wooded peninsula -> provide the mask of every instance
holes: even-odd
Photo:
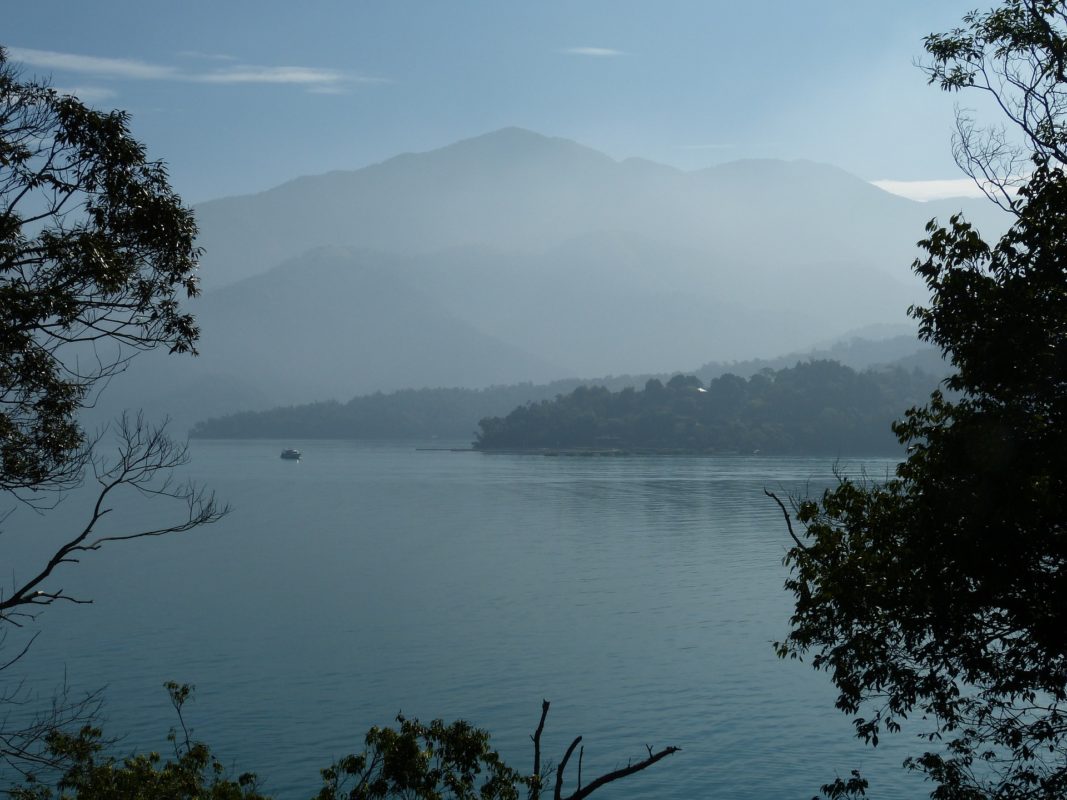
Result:
[[[523,450],[580,449],[609,452],[748,453],[856,455],[894,453],[900,448],[890,426],[902,409],[920,403],[933,388],[930,374],[900,369],[857,372],[834,361],[812,361],[776,371],[766,370],[746,379],[727,373],[703,385],[696,376],[676,375],[665,384],[653,378],[640,392],[630,387],[614,393],[599,386],[579,387],[568,395],[518,407],[506,416],[481,419],[475,447],[482,450],[518,449]]]
[[[894,367],[858,371],[832,360],[810,360],[780,369],[765,368],[746,378],[729,372],[703,381],[698,376],[678,374],[665,381],[652,377],[639,389],[621,379],[614,384],[565,382],[537,387],[528,384],[484,389],[419,389],[356,397],[346,403],[330,402],[236,414],[199,423],[190,434],[202,438],[358,438],[465,439],[474,434],[476,450],[627,452],[814,454],[844,455],[895,454],[901,449],[890,427],[902,410],[925,402],[939,378],[923,370]]]

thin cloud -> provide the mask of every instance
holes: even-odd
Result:
[[[563,50],[564,53],[572,55],[578,55],[590,57],[614,57],[626,55],[624,51],[609,48],[595,47],[573,47]]]
[[[376,77],[353,75],[336,70],[297,66],[278,66],[236,65],[235,66],[187,75],[186,79],[191,81],[216,84],[269,84],[302,86],[309,91],[322,94],[343,94],[351,85],[391,83],[388,79]]]
[[[72,96],[77,98],[84,103],[91,104],[100,103],[115,98],[118,94],[113,90],[105,87],[89,86],[76,86],[72,87],[55,87],[55,90],[60,94]]]
[[[342,83],[345,79],[343,73],[333,70],[293,66],[281,66],[277,67],[246,65],[241,65],[224,69],[211,71],[190,76],[191,80],[212,83],[247,83],[332,85]]]
[[[10,47],[7,51],[10,59],[30,66],[47,69],[89,74],[105,77],[147,80],[171,80],[180,79],[180,73],[172,67],[152,64],[132,59],[107,58],[24,48]]]
[[[875,180],[870,182],[875,186],[890,193],[921,202],[941,199],[961,197],[974,198],[981,198],[985,196],[979,186],[972,180],[967,177],[957,179],[929,180]]]
[[[387,79],[349,74],[338,70],[299,66],[268,66],[239,64],[203,70],[180,70],[172,66],[153,64],[131,59],[106,58],[23,48],[9,48],[8,52],[12,60],[38,68],[85,74],[115,79],[154,80],[219,84],[266,84],[298,86],[317,93],[340,94],[350,85],[388,83]],[[199,55],[214,61],[231,61],[229,56]],[[191,57],[195,51],[185,51]]]

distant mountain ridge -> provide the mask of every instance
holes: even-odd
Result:
[[[479,386],[533,380],[546,381],[567,373],[563,368],[490,336],[457,317],[406,279],[393,258],[332,247],[316,249],[267,273],[209,293],[191,304],[202,330],[198,358],[176,357],[154,352],[138,358],[128,373],[116,377],[104,400],[106,416],[114,413],[112,396],[129,405],[159,409],[184,427],[203,417],[241,409],[263,409],[275,405],[349,396],[381,389],[392,390],[415,385],[460,385]]]
[[[904,323],[906,308],[925,296],[909,268],[928,217],[956,212],[961,204],[921,204],[891,195],[837,168],[808,162],[740,161],[690,173],[634,158],[620,162],[577,143],[511,127],[425,153],[403,155],[363,169],[300,178],[257,195],[221,199],[198,206],[204,296],[190,305],[203,330],[200,359],[141,358],[115,384],[122,405],[171,414],[184,425],[215,414],[427,386],[483,387],[583,375],[670,372],[709,362],[732,362],[805,349],[863,325]],[[984,204],[961,203],[986,226],[1005,224]]]
[[[505,251],[541,250],[590,232],[622,231],[751,263],[788,254],[805,261],[847,260],[866,253],[879,268],[907,266],[926,219],[964,209],[984,222],[994,217],[982,202],[916,203],[888,193],[838,168],[801,161],[746,160],[690,172],[634,159],[619,162],[586,146],[516,128],[507,128],[424,153],[402,155],[362,169],[299,178],[259,194],[211,201],[197,206],[205,287],[218,286],[260,273],[311,248],[331,244],[412,255],[481,242]]]

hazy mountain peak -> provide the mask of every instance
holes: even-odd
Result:
[[[510,126],[427,150],[402,153],[379,162],[354,170],[335,170],[310,176],[300,176],[259,194],[271,193],[291,187],[326,182],[350,180],[364,174],[400,169],[418,168],[451,161],[468,162],[464,165],[499,166],[504,163],[519,164],[531,158],[560,157],[582,157],[603,163],[615,164],[614,160],[599,151],[566,138],[548,136],[516,126]]]
[[[601,152],[566,138],[549,136],[520,127],[510,126],[476,136],[467,138],[427,152],[428,154],[475,150],[482,152],[503,151],[518,154],[541,151],[556,152],[562,151],[581,152],[598,159],[612,160]]]
[[[715,181],[743,181],[771,186],[783,190],[802,184],[823,186],[835,191],[846,189],[863,192],[871,197],[881,197],[888,194],[868,182],[834,165],[802,159],[789,160],[764,158],[760,159],[741,159],[720,164],[698,171],[695,175]],[[893,201],[904,198],[890,196]]]
[[[922,300],[922,288],[909,269],[931,207],[892,196],[836,167],[807,161],[746,160],[689,173],[639,158],[619,161],[575,142],[511,126],[423,153],[403,155],[360,170],[333,172],[290,182],[263,194],[208,203],[198,209],[208,291],[198,307],[205,334],[202,366],[270,389],[272,403],[431,383],[465,385],[571,374],[658,372],[715,359],[744,358],[792,349],[874,322],[903,322],[908,305]]]
[[[675,167],[639,157],[630,157],[618,162],[620,167],[632,174],[655,180],[665,180],[674,179],[685,174],[685,172]]]
[[[517,127],[507,127],[492,132],[461,140],[443,147],[409,156],[410,160],[421,165],[433,165],[434,169],[459,169],[477,172],[494,171],[512,172],[534,169],[612,169],[618,162],[601,152],[563,137],[552,137]]]
[[[876,267],[907,273],[930,208],[895,197],[836,167],[807,161],[744,160],[689,173],[642,159],[618,160],[568,139],[548,136],[518,127],[507,127],[429,151],[398,156],[370,167],[297,179],[262,194],[210,202],[196,208],[205,255],[202,276],[207,290],[265,272],[281,262],[319,246],[336,245],[404,256],[435,253],[454,247],[481,246],[503,253],[544,253],[570,240],[607,231],[627,232],[644,241],[703,254],[715,269],[834,261],[852,263],[865,272]]]

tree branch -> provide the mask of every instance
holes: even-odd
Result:
[[[534,760],[532,780],[530,794],[530,800],[539,800],[542,786],[541,765],[541,738],[550,704],[546,698],[542,703],[542,709],[540,719],[536,729],[531,738],[534,746]]]
[[[98,550],[107,542],[117,542],[184,532],[219,520],[229,512],[229,506],[220,506],[214,496],[193,484],[171,485],[171,472],[188,461],[186,447],[175,444],[165,433],[166,422],[155,428],[148,427],[140,414],[132,420],[124,415],[117,423],[118,451],[113,465],[99,459],[92,462],[100,489],[84,526],[74,537],[59,547],[39,571],[0,601],[0,620],[14,623],[11,612],[15,609],[50,604],[58,600],[80,603],[91,602],[66,596],[62,590],[44,590],[42,586],[61,564],[79,562],[73,554]],[[110,496],[122,487],[129,487],[142,494],[164,497],[184,503],[187,507],[184,518],[173,524],[147,530],[91,537],[100,522],[112,509],[104,507]]]
[[[789,513],[784,504],[776,494],[764,488],[764,494],[776,502],[783,514],[789,534],[799,549],[804,550],[808,549],[806,545],[798,538],[794,531]]]
[[[561,800],[561,795],[564,770],[575,749],[581,741],[583,737],[579,736],[572,741],[559,765],[557,769],[553,800]]]
[[[649,757],[640,761],[601,776],[583,788],[578,789],[564,800],[582,800],[598,789],[605,785],[643,770],[672,754],[681,751],[679,747],[669,746],[655,753],[648,746]]]
[[[648,757],[636,763],[628,763],[626,767],[602,775],[583,787],[582,782],[582,771],[584,756],[584,745],[579,750],[577,786],[574,792],[564,798],[562,794],[564,772],[575,751],[582,742],[582,736],[578,736],[571,742],[557,768],[553,792],[553,800],[582,800],[603,786],[643,770],[681,749],[673,746],[667,747],[657,752],[647,745]],[[550,703],[543,701],[541,718],[533,739],[535,747],[535,773],[533,777],[530,798],[534,800],[540,795],[540,740]]]

